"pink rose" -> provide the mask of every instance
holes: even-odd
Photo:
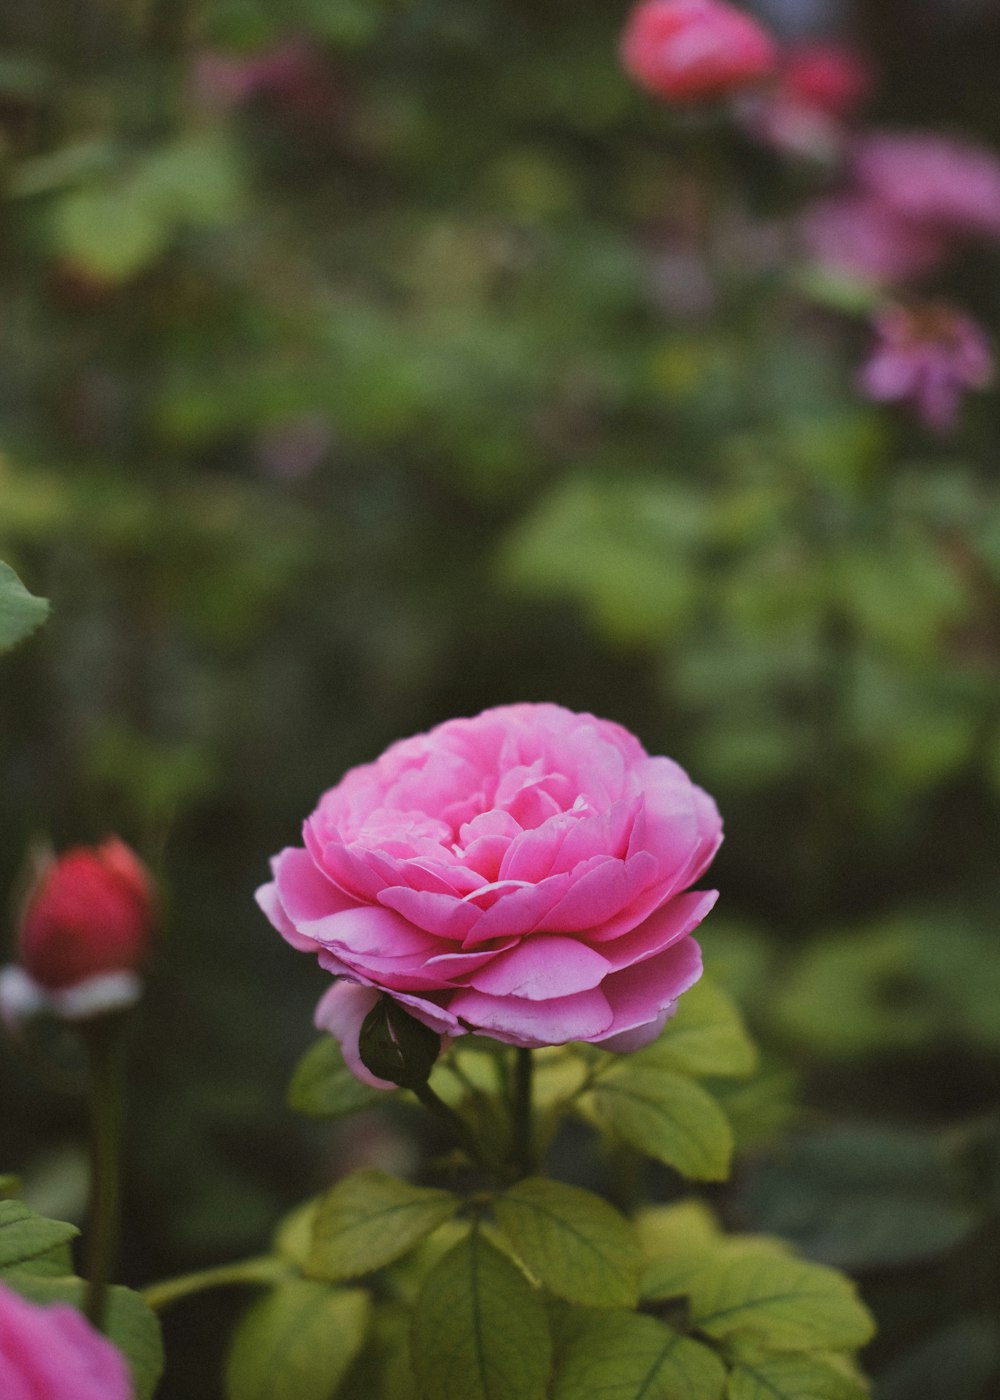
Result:
[[[722,0],[643,0],[630,14],[621,42],[621,60],[626,71],[636,82],[659,97],[677,103],[699,102],[724,97],[760,81],[774,71],[778,50],[768,33],[752,16]]]
[[[77,1310],[67,1304],[35,1305],[0,1283],[0,1395],[5,1400],[132,1400],[134,1392],[126,1362],[116,1348],[91,1326]]]
[[[926,427],[943,434],[953,429],[964,393],[987,387],[993,380],[994,360],[991,345],[984,331],[971,317],[941,301],[916,306],[890,305],[882,309],[874,320],[879,342],[860,375],[861,390],[874,401],[912,401]]]
[[[950,235],[1000,237],[1000,159],[989,149],[934,134],[878,131],[867,135],[858,145],[855,174],[858,182],[889,209],[911,222]]]
[[[721,843],[721,821],[713,801],[667,757],[649,757],[637,739],[616,724],[549,704],[516,704],[451,722],[391,746],[377,761],[353,769],[327,793],[304,826],[304,848],[287,848],[272,861],[274,879],[256,893],[262,910],[294,948],[318,954],[321,965],[339,979],[319,1004],[317,1023],[340,1039],[353,1070],[371,1081],[357,1059],[357,1030],[380,992],[387,992],[417,1019],[444,1036],[477,1032],[509,1044],[532,1047],[584,1039],[617,1050],[636,1049],[656,1036],[682,993],[701,975],[700,949],[690,935],[715,903],[717,892],[690,892]]]

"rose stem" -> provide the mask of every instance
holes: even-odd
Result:
[[[532,1094],[533,1060],[531,1048],[519,1047],[516,1052],[513,1116],[513,1160],[521,1176],[529,1176],[534,1167],[533,1155]]]
[[[433,1114],[447,1124],[469,1156],[480,1166],[487,1170],[493,1171],[495,1164],[491,1162],[467,1124],[459,1114],[441,1099],[427,1082],[419,1086],[410,1086],[417,1097]]]
[[[98,1329],[103,1327],[108,1289],[117,1254],[119,1234],[120,1152],[124,1058],[123,1014],[116,1012],[96,1017],[80,1028],[90,1062],[91,1168],[86,1255],[86,1273],[88,1285],[85,1303],[85,1314]]]

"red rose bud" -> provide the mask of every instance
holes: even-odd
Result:
[[[692,103],[723,97],[763,80],[775,70],[778,56],[776,44],[762,26],[749,15],[722,0],[646,0],[632,11],[622,37],[620,53],[624,68],[635,81],[659,97],[675,103]]]
[[[133,972],[145,960],[154,921],[154,888],[150,874],[135,853],[114,836],[96,848],[73,848],[45,866],[28,898],[20,923],[19,947],[22,967],[34,982],[48,992],[62,992],[86,980],[108,974]]]

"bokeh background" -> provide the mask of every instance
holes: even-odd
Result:
[[[882,1329],[868,1357],[879,1400],[986,1400],[1000,1383],[1000,685],[1000,409],[995,393],[972,397],[948,437],[860,397],[856,377],[870,340],[864,296],[810,268],[795,233],[801,212],[841,177],[829,162],[789,158],[720,114],[674,116],[627,82],[615,55],[627,5],[594,0],[2,0],[0,70],[0,555],[54,605],[50,623],[0,670],[0,881],[10,948],[19,880],[33,841],[73,844],[116,831],[139,848],[164,882],[165,924],[133,1042],[126,1283],[257,1252],[289,1206],[360,1160],[404,1167],[416,1149],[411,1120],[356,1119],[340,1129],[295,1118],[283,1097],[326,977],[282,944],[255,908],[252,893],[324,788],[395,738],[499,702],[544,698],[620,720],[716,795],[729,833],[715,870],[723,899],[702,934],[707,961],[737,996],[765,1052],[764,1072],[730,1103],[745,1152],[717,1203],[734,1227],[777,1231],[857,1277]],[[954,133],[1000,148],[1000,7],[992,0],[770,0],[756,8],[784,39],[838,35],[869,55],[877,77],[865,122]],[[29,1202],[57,1216],[82,1211],[84,1113],[72,1051],[57,1038],[0,1049],[0,1165],[23,1172]],[[221,1337],[239,1302],[221,1295],[170,1316],[164,1400],[218,1396]],[[998,330],[1000,251],[976,245],[951,260],[933,285]]]

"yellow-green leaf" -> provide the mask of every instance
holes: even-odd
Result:
[[[693,1080],[670,1071],[628,1064],[600,1081],[592,1096],[599,1116],[609,1128],[633,1146],[694,1180],[723,1181],[728,1174],[732,1152],[732,1136],[727,1119],[710,1094]]]
[[[553,1293],[573,1303],[608,1308],[633,1306],[638,1298],[639,1250],[627,1220],[606,1202],[586,1190],[539,1178],[530,1178],[515,1185],[497,1199],[494,1207],[497,1223],[529,1270]]]
[[[364,1343],[370,1315],[370,1299],[364,1291],[333,1288],[328,1284],[294,1278],[274,1288],[248,1311],[236,1331],[225,1374],[227,1400],[331,1400]]]
[[[680,998],[677,1011],[657,1040],[636,1056],[638,1063],[677,1069],[688,1074],[722,1076],[743,1076],[752,1073],[757,1064],[757,1051],[746,1030],[739,1011],[726,992],[706,978],[702,979]]]
[[[312,1245],[304,1272],[315,1279],[340,1280],[368,1274],[399,1258],[454,1215],[462,1201],[448,1191],[416,1187],[380,1171],[366,1168],[342,1180],[319,1202],[313,1225]]]
[[[579,1329],[559,1358],[551,1400],[723,1400],[727,1371],[718,1356],[705,1344],[681,1334],[655,1318],[625,1313],[596,1315],[591,1326]]]
[[[867,1400],[869,1389],[857,1379],[833,1368],[818,1357],[801,1353],[776,1353],[751,1360],[739,1360],[730,1374],[726,1394],[727,1400]]]
[[[45,619],[49,610],[48,602],[29,593],[13,570],[6,563],[0,562],[0,651],[7,650],[32,633]]]
[[[858,1298],[852,1281],[833,1269],[760,1247],[729,1257],[716,1257],[692,1281],[688,1289],[693,1326],[714,1337],[724,1338],[736,1333],[753,1333],[760,1342],[776,1349],[845,1349],[859,1347],[871,1337],[874,1329],[870,1314]]]

